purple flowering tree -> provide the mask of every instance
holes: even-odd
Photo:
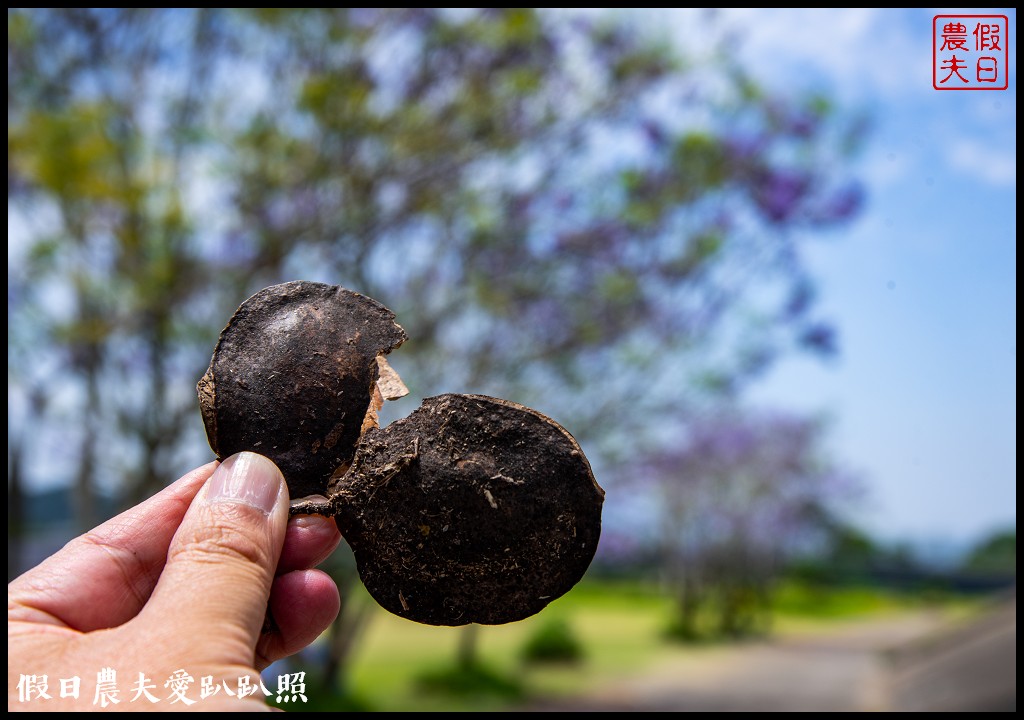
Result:
[[[647,456],[634,471],[637,484],[659,499],[658,541],[666,573],[678,604],[673,629],[682,638],[692,638],[709,631],[735,636],[763,630],[769,618],[771,589],[786,559],[794,552],[820,545],[833,521],[859,496],[858,479],[829,460],[823,445],[823,426],[821,421],[782,414],[733,411],[691,421],[673,446]]]

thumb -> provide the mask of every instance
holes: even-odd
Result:
[[[287,529],[289,497],[283,477],[273,461],[255,453],[245,452],[231,456],[220,464],[190,506],[169,547],[166,564],[152,596],[138,619],[154,623],[177,638],[187,638],[194,652],[201,643],[207,660],[252,666],[255,646],[265,617],[271,586]]]

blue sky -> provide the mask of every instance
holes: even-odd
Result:
[[[823,413],[832,418],[831,447],[837,456],[864,475],[869,491],[860,516],[867,528],[889,539],[968,541],[999,526],[1016,525],[1016,12],[1012,10],[724,10],[718,19],[735,30],[735,50],[765,85],[774,88],[826,89],[845,109],[868,112],[873,126],[858,163],[869,201],[857,222],[812,244],[806,260],[820,283],[820,309],[840,328],[841,356],[831,363],[790,357],[750,394],[753,403]],[[1009,16],[1009,90],[971,92],[935,91],[932,86],[932,16],[970,12]],[[700,11],[680,11],[669,15],[667,27],[678,27],[683,43],[701,32]]]

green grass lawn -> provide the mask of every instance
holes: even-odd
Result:
[[[477,642],[482,672],[473,678],[460,678],[479,691],[444,692],[424,687],[423,678],[432,675],[450,679],[446,673],[455,667],[458,644],[464,628],[441,628],[412,623],[377,609],[353,658],[352,695],[367,709],[382,711],[492,710],[506,708],[529,699],[581,693],[628,673],[636,674],[681,649],[665,640],[665,632],[672,609],[671,599],[642,584],[585,581],[540,613],[522,622],[479,628]],[[906,610],[920,603],[912,599],[865,588],[822,591],[795,585],[784,585],[779,589],[775,629],[802,628],[860,615]],[[585,649],[585,660],[575,665],[527,665],[522,660],[522,651],[528,639],[553,618],[565,619]],[[311,697],[311,709],[329,709],[333,704],[329,697]],[[702,652],[699,647],[686,652]]]
[[[640,587],[596,585],[584,583],[540,613],[519,623],[479,627],[477,638],[480,662],[488,670],[523,687],[524,697],[577,692],[626,668],[636,670],[655,660],[661,644],[660,635],[670,605],[666,599]],[[416,679],[454,667],[460,636],[466,628],[440,628],[408,622],[381,610],[375,613],[356,658],[352,684],[354,694],[367,706],[376,710],[439,710],[498,709],[517,700],[496,690],[454,694],[430,692]],[[553,617],[565,619],[586,650],[584,662],[567,667],[556,664],[529,666],[522,663],[522,650],[528,638]]]

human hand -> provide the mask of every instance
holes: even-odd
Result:
[[[242,453],[194,470],[157,495],[68,543],[62,550],[9,584],[8,704],[10,709],[99,709],[114,696],[109,710],[186,709],[187,704],[167,681],[181,669],[195,680],[182,693],[200,711],[268,709],[257,672],[308,645],[335,619],[340,604],[337,587],[325,573],[311,569],[333,551],[341,538],[333,519],[313,515],[288,519],[289,494],[280,472],[270,460],[254,453]],[[27,702],[18,693],[46,675],[48,700],[32,691]],[[100,696],[101,672],[109,680],[108,667],[115,675],[116,695]],[[79,697],[61,697],[70,690],[60,680],[81,677]],[[202,684],[214,693],[200,701]],[[256,693],[242,698],[241,687],[254,688]]]

